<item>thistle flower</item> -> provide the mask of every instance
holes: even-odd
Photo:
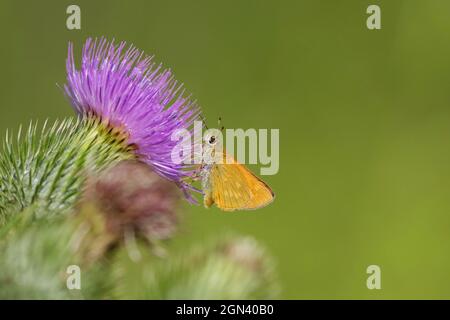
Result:
[[[69,42],[68,56],[66,64],[67,74],[67,83],[64,87],[65,93],[81,118],[94,118],[111,129],[119,131],[127,144],[134,147],[134,152],[139,159],[151,166],[160,175],[175,182],[185,191],[193,188],[183,182],[183,178],[192,174],[194,167],[184,164],[174,163],[171,158],[171,152],[177,141],[171,141],[171,134],[178,129],[185,129],[192,131],[194,122],[200,115],[200,110],[196,103],[184,95],[184,90],[173,77],[170,70],[163,70],[161,65],[156,65],[149,56],[145,56],[143,52],[132,46],[126,47],[126,43],[115,44],[103,38],[99,40],[87,39],[82,52],[81,70],[76,70],[73,54],[73,46]]]

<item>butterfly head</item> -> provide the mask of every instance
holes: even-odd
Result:
[[[217,137],[213,134],[209,134],[207,135],[206,135],[205,139],[205,143],[211,147],[214,147],[217,143]]]
[[[223,159],[223,135],[224,127],[221,127],[221,129],[212,128],[210,129],[205,125],[207,129],[203,137],[203,158],[204,162],[209,164],[216,163],[221,163]],[[221,120],[219,117],[219,127]]]
[[[215,150],[218,144],[219,140],[219,139],[218,135],[214,132],[207,132],[209,133],[205,134],[203,143],[204,145],[204,149],[207,150],[211,151]]]
[[[203,158],[204,162],[209,163],[216,163],[221,161],[221,156],[223,152],[222,148],[222,136],[220,131],[216,129],[209,129],[207,133],[204,135],[203,144]]]

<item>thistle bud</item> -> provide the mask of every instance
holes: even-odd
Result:
[[[121,162],[115,166],[106,170],[98,177],[89,179],[85,193],[84,201],[94,204],[98,211],[105,215],[106,231],[112,234],[120,235],[124,233],[126,229],[132,229],[136,234],[141,235],[148,239],[160,240],[170,238],[176,230],[177,220],[176,210],[180,196],[179,192],[175,184],[161,177],[152,170],[150,166],[140,162],[131,160]]]

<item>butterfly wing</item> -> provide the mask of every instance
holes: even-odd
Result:
[[[208,207],[214,203],[221,209],[227,211],[256,209],[265,206],[273,201],[274,195],[272,191],[262,180],[257,177],[244,166],[238,163],[226,154],[224,163],[220,164],[214,164],[210,170],[210,191],[206,193],[205,203]]]
[[[245,209],[251,210],[260,208],[265,206],[269,204],[273,201],[275,196],[273,192],[269,186],[255,175],[243,165],[239,165],[241,170],[242,170],[247,179],[248,183],[251,187],[251,191],[253,195],[249,203],[248,202]]]

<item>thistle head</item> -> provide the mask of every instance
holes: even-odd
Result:
[[[163,240],[171,237],[176,230],[178,223],[176,212],[179,205],[180,194],[174,183],[160,177],[149,166],[137,161],[127,160],[107,169],[98,176],[89,178],[82,201],[83,204],[89,203],[94,205],[99,213],[103,214],[106,232],[121,237],[126,230],[133,230],[134,233],[150,240]]]
[[[64,86],[65,93],[79,116],[85,118],[94,118],[115,132],[119,131],[127,144],[131,146],[138,159],[152,167],[154,171],[163,177],[175,182],[185,190],[192,188],[182,180],[187,176],[191,176],[194,169],[192,166],[181,163],[173,163],[170,153],[177,143],[170,138],[175,131],[184,129],[192,132],[194,121],[200,117],[200,110],[196,103],[186,96],[182,87],[173,77],[170,70],[164,70],[161,65],[156,65],[151,57],[147,56],[140,50],[123,42],[116,44],[103,38],[98,40],[88,39],[83,47],[81,65],[80,70],[76,68],[73,55],[73,45],[69,43],[66,66],[67,72],[67,82]]]

